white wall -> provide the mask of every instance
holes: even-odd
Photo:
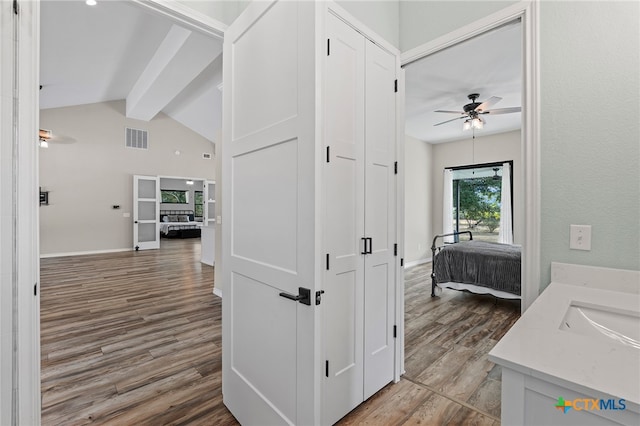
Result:
[[[370,28],[387,41],[400,49],[400,2],[397,0],[386,1],[338,0],[335,2],[346,10],[357,19]]]
[[[402,51],[406,51],[439,37],[490,14],[502,9],[518,1],[507,0],[489,1],[476,0],[468,1],[450,0],[444,1],[428,0],[420,1],[412,0],[408,1],[404,0],[399,2],[400,25],[400,47]]]
[[[396,47],[400,47],[400,11],[399,0],[379,0],[373,1],[351,0],[338,0],[337,3],[360,21]],[[228,25],[232,23],[247,6],[250,2],[245,0],[207,1],[198,1],[180,0],[178,1],[197,11],[220,21]]]
[[[431,258],[430,246],[433,237],[432,228],[432,174],[432,145],[409,136],[405,136],[405,251],[405,266],[413,263],[426,260]]]
[[[49,149],[40,148],[40,184],[43,191],[49,191],[49,205],[40,207],[40,251],[42,255],[126,249],[132,248],[132,217],[123,217],[123,213],[132,213],[133,174],[187,177],[211,179],[216,175],[214,161],[201,158],[204,152],[212,153],[213,148],[210,142],[162,113],[149,122],[128,119],[124,116],[125,106],[124,100],[88,105],[42,110],[40,114],[40,128],[51,129],[54,134],[75,139],[74,143],[50,143]],[[149,130],[149,150],[126,148],[124,144],[125,126]],[[114,210],[111,205],[121,205],[120,209]],[[177,149],[181,155],[174,155]]]
[[[452,142],[433,145],[433,173],[431,177],[433,200],[432,228],[434,234],[442,234],[443,171],[444,167],[450,167],[513,160],[513,203],[514,243],[521,245],[524,231],[523,215],[523,186],[521,154],[521,135],[519,130],[505,133],[480,137],[476,136],[475,143],[475,148],[470,134],[468,139]]]
[[[248,5],[248,1],[242,0],[210,0],[206,1],[198,0],[179,0],[177,1],[192,9],[226,24],[231,24],[244,9]]]
[[[640,269],[640,122],[636,117],[640,107],[640,39],[638,29],[640,6],[636,1],[540,1],[540,21],[541,201],[541,289],[550,282],[550,261],[574,263],[636,270]],[[406,50],[483,17],[513,2],[424,2],[401,2],[401,48]],[[577,251],[569,249],[569,224],[592,224],[592,251]]]
[[[541,89],[542,235],[542,283],[544,287],[550,281],[550,262],[555,261],[636,270],[640,269],[640,122],[638,118],[640,86],[640,33],[637,26],[640,21],[640,2],[594,1],[590,2],[541,2]],[[569,224],[592,224],[592,251],[569,250]]]

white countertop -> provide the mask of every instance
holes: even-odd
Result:
[[[640,278],[631,278],[637,284],[630,290],[628,284],[629,271],[625,271],[624,285],[617,286],[610,273],[606,290],[603,285],[591,286],[582,282],[565,283],[552,282],[490,352],[489,360],[502,366],[546,381],[567,382],[640,405],[640,349],[615,342],[591,337],[560,329],[564,316],[572,302],[580,302],[640,313]],[[640,277],[640,273],[633,271],[631,277]],[[595,268],[587,267],[582,272],[590,272]]]

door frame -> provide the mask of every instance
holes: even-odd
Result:
[[[161,180],[164,179],[187,180],[191,180],[195,182],[202,182],[203,186],[203,190],[202,191],[204,196],[205,189],[207,182],[215,182],[215,180],[208,180],[207,178],[199,177],[180,176],[158,175],[159,185],[158,189],[161,190]],[[206,226],[206,222],[203,216],[203,226]],[[195,194],[194,196],[194,215],[195,213]],[[159,198],[159,204],[163,204],[161,198]],[[203,213],[204,216],[204,210]]]
[[[39,126],[39,113],[40,25],[40,0],[17,1],[19,19],[13,19],[12,2],[0,2],[3,11],[0,31],[4,40],[0,53],[13,56],[14,60],[0,62],[0,86],[12,89],[2,92],[3,105],[10,105],[12,97],[21,101],[6,109],[12,113],[0,116],[3,141],[10,138],[13,148],[2,153],[2,164],[8,163],[13,170],[8,181],[0,180],[0,190],[16,194],[11,200],[0,200],[1,213],[11,212],[12,222],[8,229],[14,237],[2,239],[3,243],[7,240],[11,243],[0,245],[3,284],[0,289],[3,300],[10,300],[10,315],[5,316],[3,303],[2,329],[11,331],[12,339],[11,345],[2,346],[2,362],[0,366],[3,379],[0,386],[1,395],[11,395],[11,400],[1,402],[0,419],[9,419],[9,424],[41,424],[40,362],[39,259],[38,164],[37,130]],[[227,25],[180,3],[161,0],[130,0],[132,4],[168,18],[175,22],[188,28],[213,37],[223,38]],[[5,287],[4,283],[5,273],[11,282]],[[11,380],[4,380],[6,371]],[[17,34],[19,43],[12,42]],[[12,22],[16,22],[15,33]]]
[[[510,6],[422,45],[404,52],[401,56],[402,66],[444,50],[452,46],[516,20],[521,19],[523,39],[522,43],[523,53],[522,58],[523,84],[522,91],[524,108],[521,135],[521,158],[524,169],[522,173],[524,184],[524,195],[523,199],[524,209],[524,237],[522,255],[522,295],[521,312],[525,311],[539,295],[541,274],[540,251],[540,100],[539,89],[540,85],[539,70],[539,3],[534,0],[526,0]]]
[[[0,123],[2,142],[0,149],[0,161],[2,168],[0,179],[0,208],[3,224],[0,230],[0,292],[2,303],[0,311],[0,323],[3,337],[0,343],[0,395],[0,424],[40,424],[40,375],[39,260],[39,216],[38,191],[39,177],[38,164],[39,54],[40,4],[36,2],[17,2],[15,11],[11,2],[0,2],[1,15],[0,37],[0,88],[1,92]]]

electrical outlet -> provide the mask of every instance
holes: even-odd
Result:
[[[582,250],[591,251],[591,225],[570,225],[570,249]]]

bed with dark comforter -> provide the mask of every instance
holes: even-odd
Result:
[[[520,246],[473,240],[469,231],[470,240],[449,244],[444,244],[438,248],[435,244],[437,238],[446,236],[436,236],[432,247],[433,257],[432,284],[432,296],[435,296],[435,286],[442,283],[457,283],[480,287],[496,291],[486,291],[494,294],[502,292],[519,297],[521,293],[521,250]]]

